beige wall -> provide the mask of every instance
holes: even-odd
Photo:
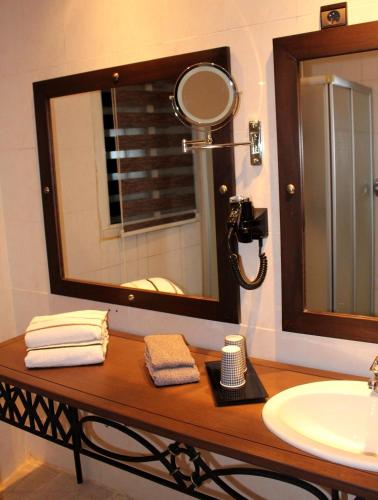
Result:
[[[235,149],[237,188],[238,193],[251,196],[256,206],[268,207],[271,232],[265,246],[269,261],[269,272],[263,287],[253,292],[241,291],[242,323],[237,326],[179,316],[110,305],[110,327],[143,335],[152,332],[182,332],[190,343],[219,349],[226,334],[240,332],[247,336],[249,352],[255,356],[366,375],[372,358],[376,355],[376,345],[281,332],[281,292],[278,187],[272,46],[272,38],[318,29],[319,9],[324,0],[208,0],[205,9],[202,1],[167,0],[2,0],[0,22],[0,175],[16,329],[20,333],[33,315],[105,305],[50,295],[39,187],[32,89],[32,81],[225,45],[231,48],[232,72],[242,93],[240,110],[234,122],[235,141],[246,141],[248,119],[262,120],[264,143],[264,162],[262,168],[252,168],[249,163],[247,147]],[[378,18],[377,0],[348,0],[349,22],[353,24]],[[45,455],[58,462],[64,455],[55,449],[34,440],[28,440],[29,450],[38,455]],[[250,276],[257,271],[257,245],[242,246],[241,253]],[[88,462],[85,466],[94,478],[101,467]],[[14,331],[2,321],[2,330]]]
[[[2,197],[0,189],[0,288],[0,316],[1,320],[0,337],[1,342],[15,335],[15,325],[12,296],[10,272],[7,247],[5,243],[6,237],[4,223]],[[5,425],[0,425],[0,483],[12,473],[23,461],[25,457],[25,441],[22,432]]]

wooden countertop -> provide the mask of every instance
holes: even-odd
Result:
[[[25,348],[22,336],[0,344],[0,379],[70,404],[84,410],[174,439],[249,463],[371,499],[378,499],[378,474],[336,464],[317,458],[287,444],[271,433],[263,423],[261,415],[263,403],[224,407],[215,406],[204,363],[220,358],[217,352],[196,348],[192,349],[202,379],[196,384],[156,388],[152,382],[144,365],[144,345],[142,337],[114,332],[111,337],[107,357],[104,365],[64,368],[28,370],[24,365]],[[295,385],[327,379],[357,379],[350,376],[273,362],[253,359],[254,367],[270,396]]]

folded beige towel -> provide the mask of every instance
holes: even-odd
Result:
[[[108,333],[107,322],[108,311],[87,310],[51,315],[34,317],[30,322],[26,330],[25,337],[25,341],[27,348],[45,347],[51,345],[97,341],[101,341]]]
[[[191,367],[187,366],[165,369],[159,369],[155,370],[146,362],[147,367],[155,385],[158,386],[163,386],[183,384],[190,383],[198,382],[200,377],[198,369],[195,365]]]
[[[195,362],[182,336],[177,334],[170,334],[158,335],[149,335],[144,338],[146,346],[145,353],[146,362],[153,370],[157,370],[169,368],[184,367],[195,367]]]

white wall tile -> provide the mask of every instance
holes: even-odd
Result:
[[[8,339],[13,337],[16,333],[15,322],[15,313],[13,305],[13,300],[12,293],[10,289],[6,289],[0,288],[0,313],[1,321],[0,342]]]
[[[275,0],[267,0],[264,2],[251,2],[248,0],[240,0],[236,1],[226,1],[225,7],[227,27],[232,28],[249,25],[259,24],[282,19],[293,18],[297,13],[297,6],[295,1],[291,0],[282,0],[278,2]]]
[[[17,149],[0,151],[0,187],[2,192],[4,209],[4,213],[8,223],[13,222],[42,222],[43,218],[38,159],[36,149]]]
[[[65,0],[63,16],[64,23],[65,55],[68,61],[75,61],[88,58],[94,55],[98,57],[106,55],[117,48],[117,44],[123,23],[130,17],[127,11],[131,6],[129,2],[122,7],[119,1],[109,0],[98,0],[90,2],[73,0]]]
[[[21,79],[19,75],[12,75],[0,79],[0,106],[1,110],[0,117],[0,150],[35,148],[35,133],[34,116],[33,97],[31,75],[26,73]]]
[[[46,250],[44,238],[44,230],[43,223],[30,221],[29,223],[13,221],[6,227],[10,269],[13,288],[41,292],[49,292],[49,282],[47,264]]]
[[[30,321],[35,316],[50,314],[50,301],[53,296],[46,292],[31,291],[24,289],[13,289],[13,300],[15,313],[16,327],[16,332],[18,335],[23,334]]]

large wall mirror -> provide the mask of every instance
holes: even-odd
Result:
[[[374,342],[378,341],[378,86],[378,21],[364,24],[336,28],[274,40],[274,51],[280,190],[283,311],[283,328],[288,331]]]
[[[226,225],[229,198],[235,191],[233,152],[229,150],[195,150],[184,154],[181,145],[183,139],[196,140],[205,137],[207,131],[184,126],[176,117],[170,100],[177,79],[188,66],[204,62],[214,63],[230,71],[230,57],[228,47],[209,50],[43,81],[34,83],[35,106],[47,246],[51,289],[53,293],[228,322],[238,323],[240,318],[239,290],[227,260]],[[232,122],[213,134],[219,142],[233,142]]]

